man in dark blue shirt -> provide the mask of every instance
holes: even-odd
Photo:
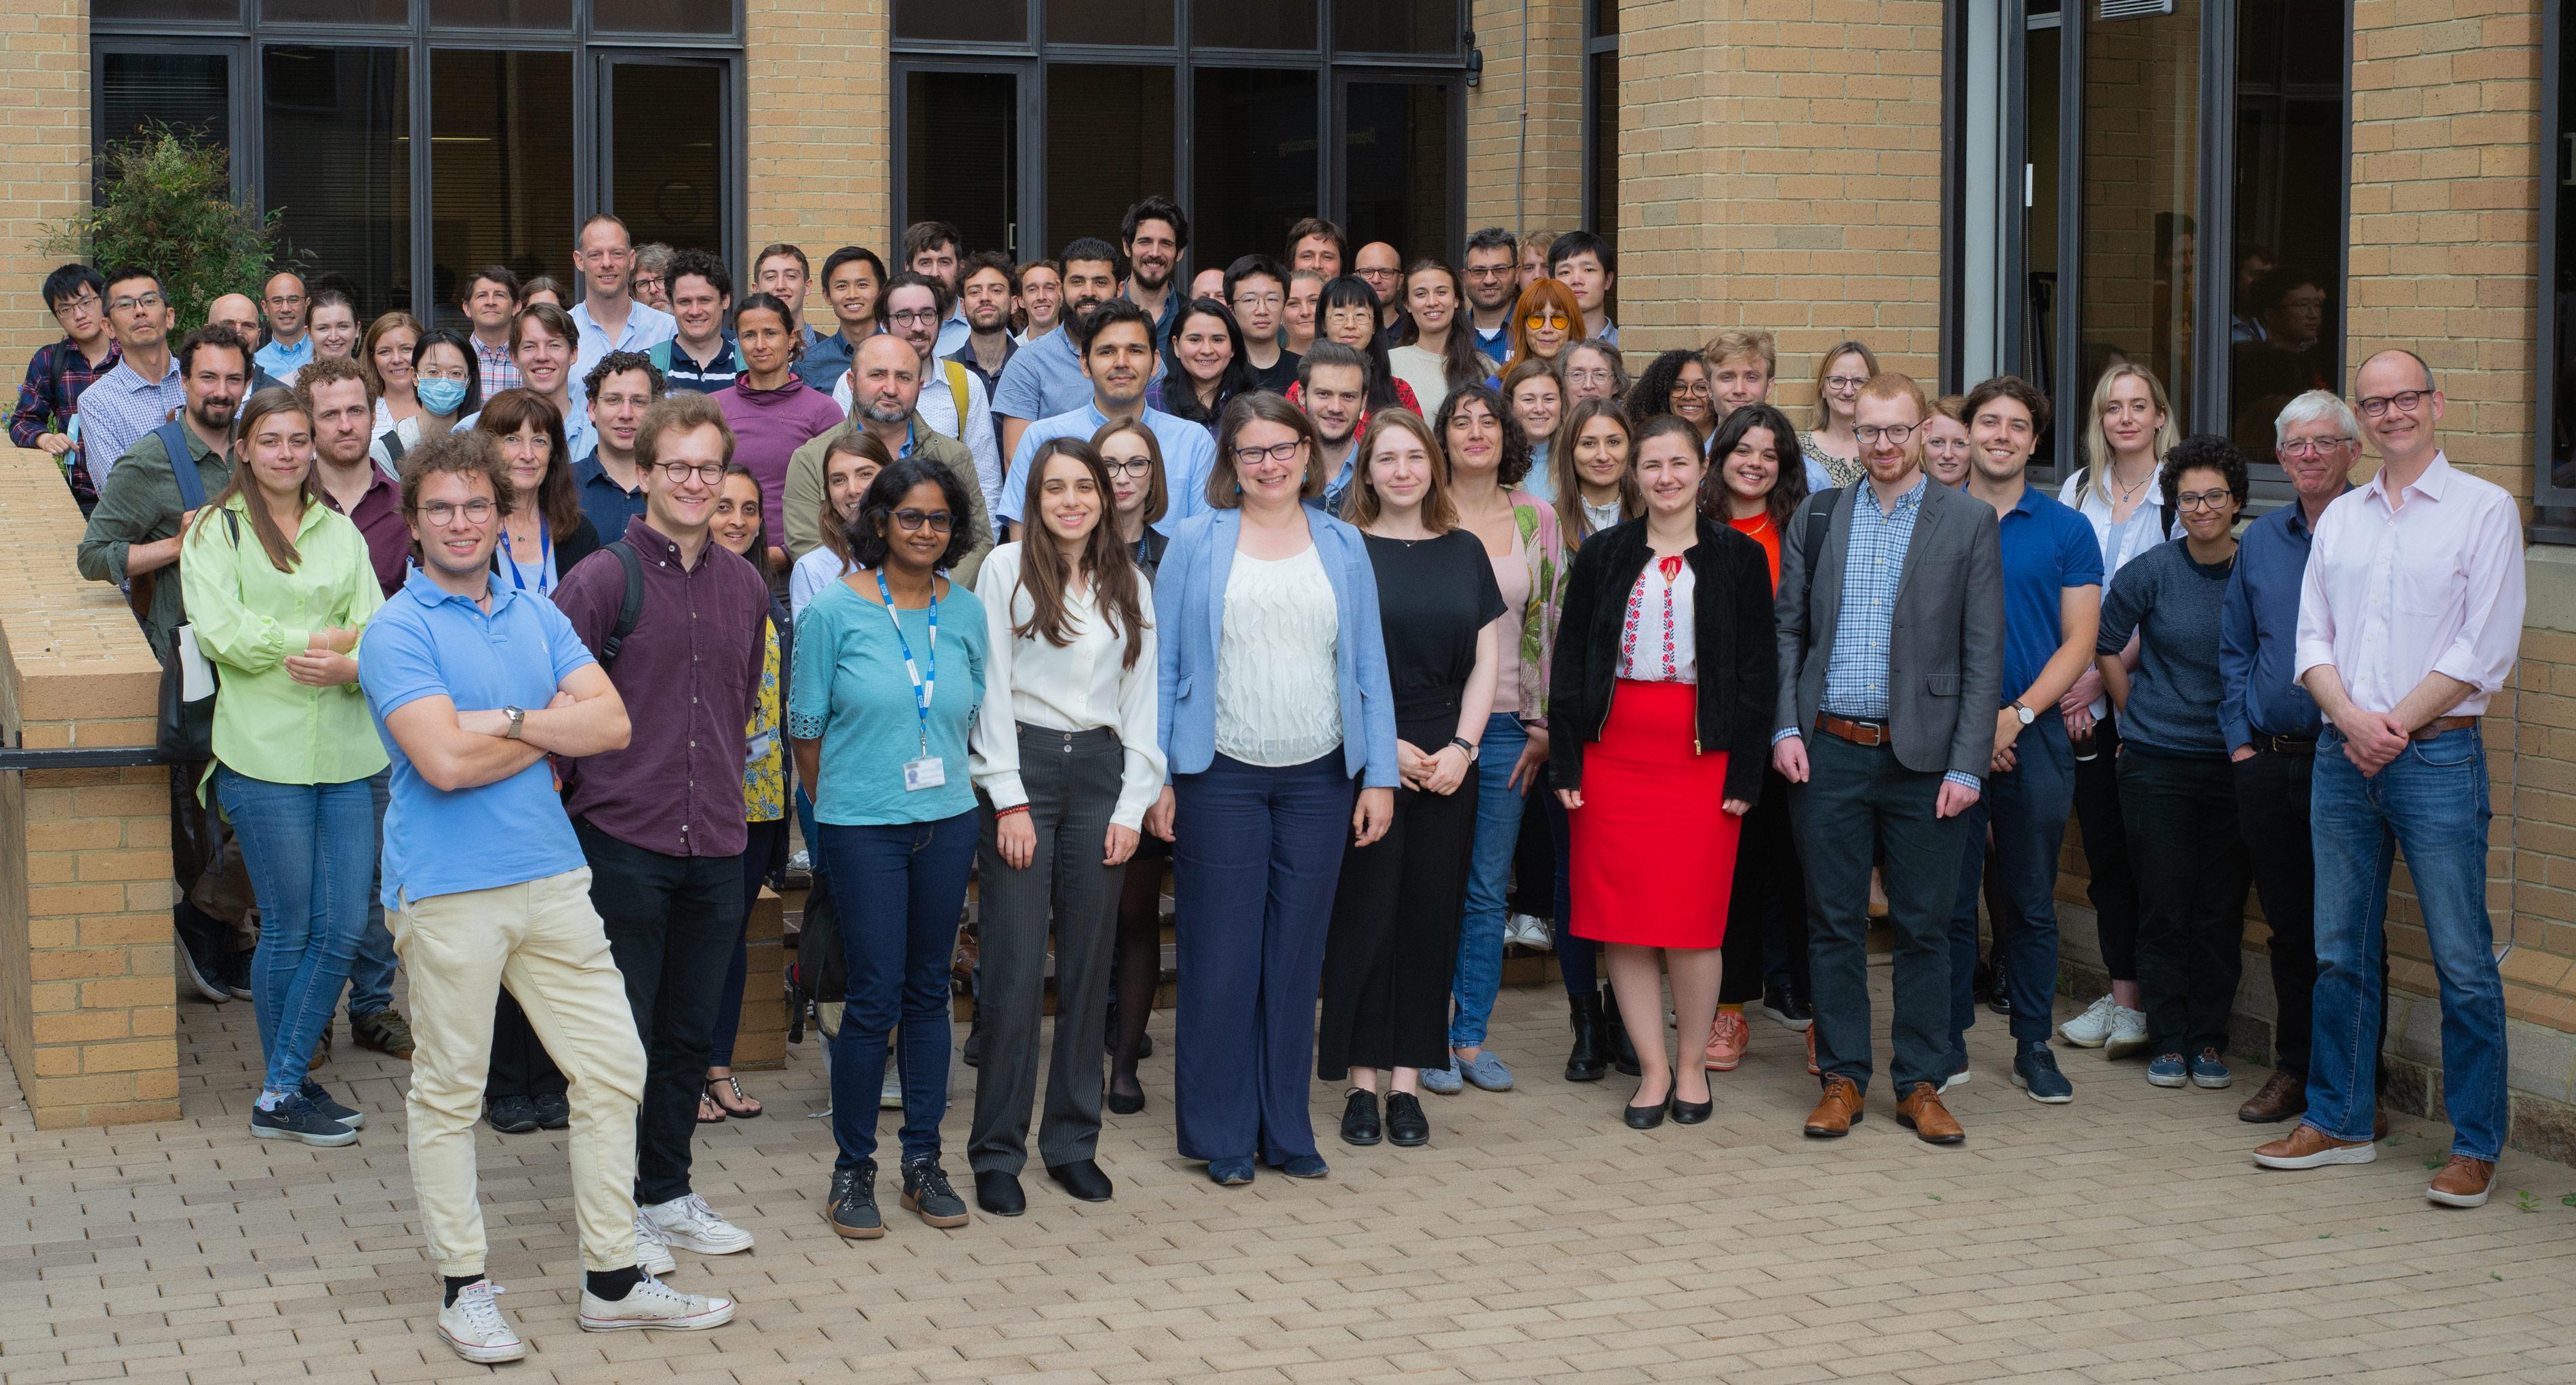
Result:
[[[676,336],[652,347],[648,353],[669,391],[712,393],[730,386],[744,368],[732,336],[725,327],[731,308],[732,280],[721,259],[692,249],[675,254],[667,270],[667,283]]]
[[[2038,1102],[2071,1102],[2072,1090],[2048,1048],[2059,954],[2055,893],[2058,854],[2072,802],[2075,760],[2057,704],[2092,660],[2104,575],[2101,553],[2084,516],[2027,484],[2024,472],[2051,413],[2048,397],[2020,377],[2001,376],[1975,387],[1962,405],[1971,441],[1967,492],[1998,512],[2005,610],[2003,691],[2011,696],[1997,714],[1993,759],[1982,796],[1968,811],[1968,839],[1952,923],[1951,1073],[1961,1079],[1968,1069],[1964,1035],[1975,1019],[1973,976],[1979,954],[1977,911],[1989,823],[1994,845],[1998,986],[2008,997],[2016,1054],[2012,1080]]]
[[[2316,701],[2295,678],[2295,650],[2302,586],[2315,524],[2329,503],[2350,488],[2349,473],[2360,457],[2362,424],[2340,397],[2320,389],[2296,396],[2277,418],[2275,454],[2298,498],[2246,527],[2221,610],[2219,717],[2232,761],[2241,828],[2271,935],[2269,950],[2275,998],[2275,1073],[2237,1113],[2244,1121],[2270,1124],[2303,1114],[2318,965],[2314,933],[2315,860],[2308,843],[2312,776],[2322,717]],[[2385,1064],[2378,1069],[2378,1087],[2385,1091]],[[2381,1029],[2385,1029],[2385,990],[2382,986]]]
[[[664,378],[644,353],[620,352],[606,354],[586,376],[587,408],[596,432],[597,448],[573,464],[573,478],[581,509],[602,536],[623,536],[629,521],[645,512],[643,480],[637,458],[637,439],[645,413],[667,393]]]

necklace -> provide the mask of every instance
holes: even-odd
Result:
[[[2117,503],[2125,505],[2133,501],[2148,483],[2154,479],[2155,473],[2152,469],[2134,485],[2123,483],[2120,479],[2115,463],[2109,474],[2112,485],[2120,490]]]
[[[1767,513],[1757,517],[1755,525],[1748,529],[1741,529],[1738,531],[1744,533],[1749,537],[1756,537],[1770,530],[1770,522]]]

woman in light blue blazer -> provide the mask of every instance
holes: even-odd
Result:
[[[1174,845],[1179,983],[1175,1104],[1180,1153],[1208,1161],[1210,1178],[1225,1186],[1251,1183],[1258,1159],[1294,1177],[1324,1177],[1307,1107],[1322,956],[1344,845],[1369,845],[1388,830],[1399,775],[1397,741],[1373,569],[1358,530],[1302,503],[1324,490],[1320,443],[1303,412],[1274,393],[1241,395],[1224,410],[1206,496],[1211,511],[1183,522],[1173,533],[1155,578],[1161,736],[1172,782],[1148,824]]]

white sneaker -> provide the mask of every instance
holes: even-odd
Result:
[[[1552,950],[1552,939],[1549,923],[1535,916],[1524,914],[1513,914],[1508,919],[1506,941],[1534,950],[1545,951]]]
[[[724,1255],[750,1249],[755,1241],[752,1234],[732,1224],[715,1212],[703,1198],[693,1192],[678,1199],[639,1209],[639,1215],[652,1221],[671,1245],[708,1255]]]
[[[800,848],[791,854],[787,866],[788,871],[801,873],[810,871],[811,866],[810,849]]]
[[[2083,1013],[2059,1026],[2059,1034],[2070,1044],[2083,1048],[2098,1048],[2103,1046],[2109,1037],[2118,1003],[2107,992],[2092,1003]]]
[[[499,1308],[495,1297],[502,1291],[483,1279],[460,1289],[454,1302],[441,1307],[438,1322],[438,1333],[465,1361],[486,1365],[521,1360],[527,1349]]]
[[[580,1300],[578,1324],[586,1332],[631,1329],[702,1330],[720,1326],[732,1319],[736,1305],[731,1299],[682,1293],[665,1285],[648,1273],[622,1300],[612,1302],[595,1297],[585,1287]]]
[[[1963,1065],[1960,1069],[1946,1076],[1937,1084],[1936,1094],[1946,1094],[1955,1088],[1966,1085],[1972,1080],[1972,1075],[1969,1067]]]
[[[653,1275],[670,1274],[676,1267],[670,1240],[661,1227],[639,1208],[634,1216],[636,1266]]]
[[[898,1066],[890,1054],[881,1088],[879,1109],[901,1111],[904,1107],[904,1091]]]
[[[2146,1050],[2150,1043],[2145,1017],[2142,1011],[2114,1005],[2114,1022],[2103,1049],[2106,1059],[2120,1059]]]

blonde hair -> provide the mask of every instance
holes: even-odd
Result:
[[[1456,510],[1449,494],[1449,466],[1431,424],[1409,409],[1387,409],[1374,414],[1360,444],[1354,474],[1344,496],[1341,519],[1364,530],[1381,515],[1381,503],[1371,483],[1368,468],[1376,443],[1389,432],[1408,432],[1425,448],[1430,464],[1430,480],[1420,503],[1421,523],[1434,534],[1446,533],[1457,526]]]
[[[2085,489],[2108,507],[2115,505],[2108,480],[2113,459],[2102,421],[2115,382],[2126,377],[2144,381],[2154,407],[2164,420],[2155,433],[2153,452],[2160,471],[2165,457],[2181,441],[2166,390],[2151,368],[2124,360],[2107,367],[2096,383],[2084,428],[2083,440],[2087,470]]]
[[[1742,357],[1757,359],[1764,365],[1766,376],[1777,378],[1777,347],[1773,334],[1764,329],[1721,331],[1709,340],[1702,352],[1705,362],[1713,368],[1727,360]]]

